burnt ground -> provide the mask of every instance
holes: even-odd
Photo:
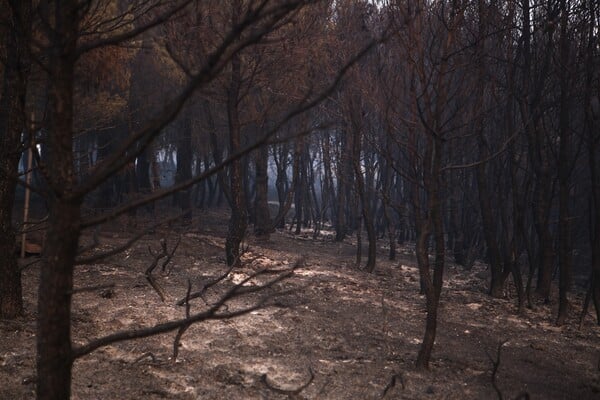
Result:
[[[389,262],[382,248],[375,273],[369,274],[356,268],[352,239],[338,244],[325,235],[313,240],[310,234],[295,236],[287,232],[276,232],[267,243],[249,238],[243,266],[205,295],[208,303],[229,287],[262,268],[286,269],[303,256],[305,261],[292,277],[261,293],[252,294],[229,305],[228,312],[252,304],[263,296],[271,296],[267,307],[230,320],[205,321],[192,326],[183,336],[176,361],[173,357],[174,333],[108,346],[79,359],[73,368],[73,399],[498,399],[491,377],[499,343],[504,342],[496,376],[497,386],[505,399],[513,399],[525,391],[534,399],[600,399],[600,329],[589,314],[581,330],[577,328],[583,293],[572,294],[573,308],[568,324],[557,328],[553,323],[557,304],[540,305],[517,316],[513,292],[508,288],[505,299],[493,299],[486,295],[486,265],[476,264],[470,271],[448,263],[440,308],[439,326],[430,371],[416,372],[414,365],[424,327],[424,297],[419,294],[418,274],[411,246],[403,247],[399,261]],[[126,251],[99,264],[77,267],[76,288],[87,288],[115,284],[111,290],[99,288],[74,294],[72,335],[77,345],[118,330],[151,325],[185,316],[185,308],[174,304],[185,295],[189,277],[193,289],[225,272],[224,247],[227,213],[213,211],[199,215],[193,225],[201,229],[159,228]],[[33,265],[24,271],[25,317],[15,321],[0,321],[0,399],[28,399],[34,397],[36,292],[39,268]],[[153,259],[147,247],[158,249],[160,239],[166,238],[170,250],[180,235],[182,240],[165,274],[157,270],[157,281],[166,294],[164,303],[145,279],[144,272]],[[100,252],[125,243],[135,229],[127,231],[117,225],[100,231]],[[311,374],[315,377],[299,394],[281,392],[298,388],[309,381]],[[195,299],[190,312],[202,309],[204,302]]]

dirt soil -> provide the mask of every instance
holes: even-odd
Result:
[[[581,330],[577,328],[583,293],[573,293],[571,319],[562,328],[553,325],[557,304],[539,305],[517,316],[513,291],[507,290],[505,299],[492,299],[486,293],[488,272],[485,265],[478,263],[468,271],[449,262],[442,296],[437,337],[429,372],[416,372],[414,365],[424,329],[424,296],[420,295],[414,249],[404,245],[397,261],[387,261],[385,248],[381,248],[375,274],[366,273],[355,266],[355,246],[352,238],[342,243],[333,242],[329,234],[313,239],[310,233],[295,236],[287,232],[277,232],[267,241],[248,240],[243,265],[191,306],[191,313],[199,311],[233,285],[265,267],[281,270],[291,267],[302,256],[305,262],[290,278],[261,293],[252,293],[228,305],[224,312],[250,306],[268,295],[268,306],[233,319],[204,321],[189,328],[182,338],[177,359],[173,358],[174,333],[116,344],[98,350],[78,360],[73,368],[73,399],[499,399],[492,383],[492,372],[499,344],[503,343],[496,375],[497,388],[506,400],[527,392],[531,399],[600,399],[600,329],[589,314]],[[186,295],[188,278],[193,291],[225,271],[224,246],[227,214],[218,210],[196,216],[192,229],[159,228],[119,256],[114,256],[98,264],[77,267],[75,286],[81,290],[74,295],[72,333],[76,346],[116,331],[147,326],[184,317],[186,308],[175,304]],[[39,267],[33,265],[24,271],[25,317],[15,321],[0,321],[0,399],[27,399],[35,397],[35,317]],[[143,275],[153,258],[148,249],[158,250],[163,237],[170,251],[180,236],[181,242],[165,273],[156,268],[156,280],[166,296],[164,303]],[[137,230],[115,226],[101,230],[99,251],[105,251],[127,242]],[[248,287],[261,283],[260,278],[247,282]],[[268,273],[262,282],[276,276]]]

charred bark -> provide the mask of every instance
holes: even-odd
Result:
[[[229,222],[226,240],[226,259],[228,265],[240,264],[240,246],[246,232],[247,224],[247,216],[246,203],[243,182],[242,160],[239,159],[232,162],[229,168],[230,176],[230,200],[231,216]],[[229,133],[229,149],[231,155],[237,152],[241,149],[241,130],[238,106],[241,81],[241,64],[240,55],[236,53],[231,58],[231,69],[230,82],[227,99],[227,109]],[[233,24],[236,25],[240,7],[239,1],[235,1],[233,5]]]
[[[25,106],[26,88],[29,71],[29,41],[31,18],[31,4],[30,0],[25,0],[17,3],[11,2],[10,15],[11,26],[7,34],[3,39],[2,45],[6,50],[6,55],[0,100],[0,252],[1,256],[0,261],[0,318],[14,318],[21,314],[23,310],[21,280],[21,273],[18,266],[15,251],[16,244],[14,228],[12,224],[12,213],[15,197],[15,193],[18,175],[18,164],[22,152],[21,139],[21,134],[25,129]]]
[[[177,150],[177,163],[175,179],[176,185],[188,181],[192,178],[192,122],[189,116],[184,116],[178,133]],[[181,221],[185,225],[191,224],[192,214],[191,189],[179,191],[176,195],[177,201],[182,213],[182,217]]]
[[[255,154],[256,194],[254,204],[255,223],[254,232],[258,238],[268,240],[269,236],[272,231],[270,214],[268,200],[268,148],[263,145]]]
[[[75,58],[73,57],[77,36],[77,9],[79,5],[76,1],[66,1],[55,7],[53,12],[56,34],[50,37],[52,44],[49,63],[52,83],[50,93],[50,109],[53,116],[48,139],[49,162],[51,166],[49,178],[49,186],[51,190],[48,238],[44,246],[38,300],[37,345],[37,399],[42,400],[65,400],[70,397],[71,385],[71,374],[73,363],[71,337],[71,300],[73,289],[73,271],[80,232],[80,199],[72,198],[72,191],[76,182],[74,167],[72,146],[73,130],[73,90]]]

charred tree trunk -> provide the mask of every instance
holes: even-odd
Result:
[[[297,155],[299,162],[299,179],[294,187],[294,218],[292,222],[296,222],[295,234],[300,234],[303,222],[302,217],[303,217],[304,193],[306,190],[306,157],[304,149],[304,142],[303,138],[299,138],[296,144],[295,158]],[[293,229],[291,225],[289,229]]]
[[[184,182],[189,181],[192,177],[192,122],[189,116],[184,116],[178,133],[177,150],[177,163],[175,179],[176,184],[180,184]],[[191,188],[177,192],[176,196],[178,204],[182,213],[182,224],[187,225],[191,224],[192,215]]]
[[[240,246],[246,232],[247,224],[247,216],[246,203],[243,184],[243,179],[242,160],[239,159],[232,162],[229,169],[230,173],[230,180],[231,202],[230,200],[231,213],[226,240],[226,259],[228,265],[240,264]],[[240,55],[236,53],[231,57],[231,74],[227,100],[227,108],[230,143],[229,149],[231,154],[238,152],[241,148],[241,131],[238,107],[241,78],[241,64]],[[233,25],[237,24],[237,17],[239,13],[240,6],[239,1],[235,1],[233,7]]]
[[[51,190],[48,238],[44,247],[44,255],[41,269],[38,302],[37,345],[37,398],[47,400],[65,400],[70,397],[71,385],[71,373],[73,362],[71,336],[71,300],[73,289],[73,270],[80,231],[80,199],[72,196],[72,189],[76,183],[72,150],[73,92],[76,38],[78,24],[76,18],[79,4],[75,1],[65,1],[55,6],[53,16],[55,34],[49,39],[52,45],[49,59],[50,75],[52,82],[50,93],[50,110],[53,116],[48,138],[49,144],[50,181],[49,186]]]
[[[287,143],[283,143],[277,147],[273,148],[274,157],[273,157],[277,172],[275,186],[277,192],[279,205],[279,210],[283,209],[286,203],[288,186],[287,168],[288,166],[288,156]],[[284,228],[285,222],[283,226],[279,225],[275,226],[278,228]]]
[[[352,140],[346,132],[341,133],[341,147],[338,159],[337,176],[337,185],[336,212],[336,221],[335,228],[336,234],[335,241],[342,241],[348,233],[348,222],[347,212],[348,204],[351,200],[349,194],[349,188],[353,179],[352,172],[353,168],[350,156],[352,153]]]
[[[255,222],[254,231],[257,237],[267,241],[272,230],[268,199],[268,147],[264,146],[256,151],[255,156],[256,193],[254,205]]]
[[[550,292],[555,259],[554,248],[554,241],[549,224],[549,215],[551,206],[552,190],[551,178],[547,166],[543,166],[539,177],[536,181],[534,192],[536,203],[534,211],[534,223],[538,239],[538,277],[536,289],[536,293],[546,301],[548,301],[550,296]]]
[[[592,193],[591,212],[593,220],[593,227],[590,231],[590,238],[592,254],[592,258],[591,262],[592,266],[592,281],[591,283],[592,297],[596,311],[597,324],[600,325],[600,161],[598,157],[598,141],[600,137],[600,132],[598,120],[600,119],[600,115],[594,116],[588,114],[588,123],[590,131],[590,141],[588,148],[590,174],[592,183]]]
[[[489,190],[487,183],[486,168],[486,164],[482,164],[477,167],[477,177],[479,200],[481,211],[483,230],[488,251],[491,273],[491,280],[489,292],[492,297],[501,297],[503,294],[504,285],[506,278],[503,270],[502,259],[496,236],[496,225],[493,212]],[[480,155],[483,159],[487,156],[488,152],[483,149],[486,145],[480,143]],[[484,140],[480,138],[480,142]]]
[[[437,317],[440,297],[443,281],[445,246],[441,202],[441,164],[442,140],[437,138],[428,138],[428,150],[424,159],[427,163],[423,167],[424,177],[423,183],[427,194],[427,204],[429,213],[428,220],[420,223],[423,233],[419,239],[417,251],[422,284],[426,297],[427,316],[424,337],[418,355],[416,364],[417,368],[422,369],[428,368],[437,330]],[[431,229],[434,237],[435,249],[434,269],[432,280],[429,272],[428,245],[424,241],[429,239],[429,229]]]
[[[154,155],[147,149],[137,158],[135,167],[136,187],[139,195],[143,196],[151,193],[153,189],[153,186],[151,174],[151,164],[150,159]],[[146,207],[148,212],[154,212],[155,208],[155,203],[151,201]]]
[[[353,163],[358,200],[361,206],[362,219],[367,233],[368,246],[367,261],[365,268],[367,272],[372,273],[376,265],[376,240],[377,240],[372,213],[368,196],[365,186],[365,181],[362,170],[361,161],[361,143],[360,130],[356,121],[353,121],[353,140],[352,163]],[[358,224],[357,234],[360,235],[362,227]]]
[[[3,39],[2,45],[6,52],[6,58],[4,62],[4,73],[0,98],[0,255],[0,318],[12,319],[21,314],[23,310],[21,280],[21,273],[18,266],[15,251],[16,244],[14,231],[12,223],[12,212],[14,203],[19,161],[22,152],[21,135],[26,125],[25,120],[25,109],[26,87],[29,71],[29,55],[28,51],[31,19],[31,4],[29,0],[18,2],[11,2],[10,17],[12,25]]]
[[[558,247],[559,257],[559,308],[557,324],[561,325],[566,321],[569,306],[568,293],[572,278],[572,244],[570,224],[569,198],[571,166],[570,155],[570,144],[571,140],[569,116],[569,86],[568,82],[569,76],[568,68],[569,60],[569,39],[567,35],[568,14],[566,0],[561,0],[561,17],[560,58],[561,62],[560,69],[560,113],[559,117],[560,143],[558,164],[559,184],[559,227],[558,235],[559,243]]]
[[[279,161],[276,161],[277,165],[277,180],[276,184],[278,193],[279,203],[279,207],[278,212],[272,223],[272,229],[279,228],[285,228],[285,219],[291,207],[294,197],[294,193],[296,189],[300,175],[300,155],[298,152],[298,147],[296,147],[292,164],[292,182],[290,186],[288,183],[287,174],[286,170],[288,165],[288,150],[286,146],[281,149]]]
[[[586,127],[588,131],[588,149],[589,167],[592,186],[590,212],[592,219],[592,227],[590,231],[590,238],[592,254],[592,272],[591,293],[596,312],[596,321],[600,326],[600,163],[598,151],[600,140],[600,106],[592,107],[592,98],[595,97],[597,102],[600,91],[598,76],[597,58],[596,33],[597,27],[592,16],[589,26],[586,71],[586,90],[585,95],[586,113]],[[596,15],[598,9],[595,1],[590,1],[590,15]],[[593,92],[594,88],[597,92]]]

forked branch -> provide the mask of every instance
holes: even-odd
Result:
[[[166,322],[143,328],[122,331],[107,335],[91,341],[84,345],[75,347],[72,352],[72,359],[75,360],[102,347],[123,341],[137,339],[175,331],[199,322],[207,320],[221,320],[234,318],[254,311],[263,307],[272,299],[285,293],[283,292],[266,295],[255,301],[249,306],[232,311],[221,311],[228,308],[234,300],[250,293],[261,292],[292,276],[295,270],[302,266],[302,258],[290,268],[264,283],[249,288],[245,285],[250,281],[265,273],[265,270],[258,271],[222,293],[215,302],[203,311],[188,315],[184,318]]]

